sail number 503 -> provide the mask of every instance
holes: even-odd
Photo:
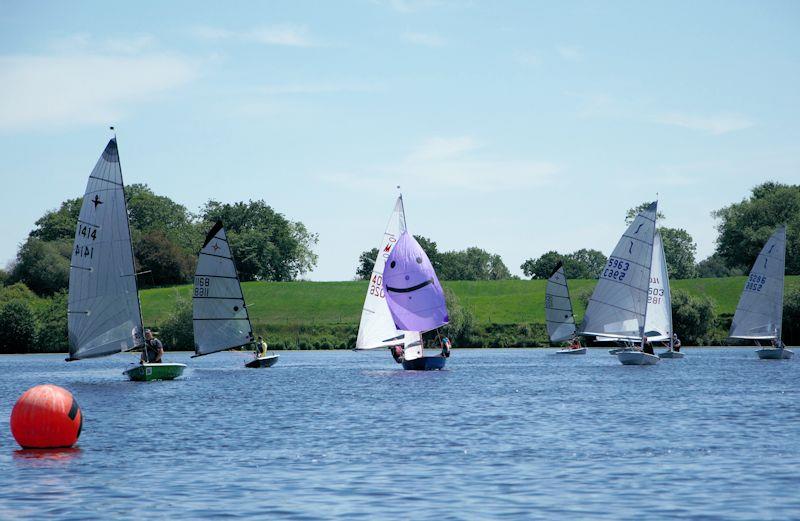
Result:
[[[194,294],[195,297],[205,297],[209,296],[210,285],[211,281],[209,277],[195,277],[195,281]]]

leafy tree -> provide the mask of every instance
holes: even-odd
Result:
[[[378,248],[373,248],[373,249],[362,252],[359,258],[356,273],[356,280],[366,280],[370,279],[373,269],[375,260],[378,254]]]
[[[263,200],[225,204],[210,199],[201,212],[207,222],[222,220],[228,232],[230,244],[236,257],[240,275],[243,280],[271,280],[284,281],[293,280],[309,271],[316,265],[317,256],[311,248],[318,243],[318,235],[308,231],[302,223],[290,221],[267,205]]]
[[[34,314],[30,306],[26,301],[18,300],[14,300],[3,305],[0,309],[0,353],[20,353],[29,352],[34,344],[34,339],[36,331],[36,324]]]
[[[568,279],[597,279],[607,261],[606,256],[601,252],[597,250],[583,248],[565,256],[564,267],[565,265],[565,273]]]
[[[784,295],[783,321],[783,332],[782,330],[783,341],[788,345],[800,345],[800,288],[795,288]]]
[[[695,261],[696,246],[690,234],[683,229],[669,228],[660,228],[659,230],[662,238],[666,261],[670,278],[675,279],[684,279],[696,277]]]
[[[449,317],[449,323],[442,328],[442,333],[450,338],[454,346],[465,346],[469,345],[474,327],[475,320],[472,312],[468,309],[461,305],[455,293],[449,288],[444,289],[446,303]]]
[[[639,205],[635,207],[630,209],[626,212],[625,223],[628,225],[634,221],[636,216],[653,202],[644,202]],[[665,215],[661,212],[657,210],[657,220],[661,220],[665,219]]]
[[[192,301],[182,298],[178,298],[173,311],[162,325],[159,334],[160,338],[165,345],[175,350],[185,349],[190,350],[194,350],[193,321]]]
[[[145,234],[137,231],[134,238],[135,245],[134,250],[138,264],[137,271],[150,271],[138,279],[140,287],[151,285],[157,286],[189,282],[192,276],[192,269],[194,262],[194,257],[190,256],[173,242],[169,240],[164,231],[155,230]]]
[[[7,270],[1,269],[0,270],[0,287],[4,286],[6,283],[10,275]]]
[[[42,295],[50,295],[68,287],[69,279],[69,269],[72,250],[71,243],[63,240],[47,242],[30,236],[20,248],[8,282],[22,282],[37,294]]]
[[[69,350],[67,310],[67,291],[60,291],[47,300],[45,305],[40,307],[35,313],[37,324],[34,349],[38,352],[64,352]]]
[[[800,274],[800,185],[788,185],[775,182],[767,182],[753,188],[749,198],[720,209],[711,214],[721,220],[717,228],[719,232],[716,252],[724,261],[727,268],[748,271],[767,240],[779,225],[787,224],[786,274]]]
[[[0,305],[14,300],[18,300],[30,302],[35,301],[37,297],[24,283],[19,282],[0,288]]]
[[[511,274],[499,255],[495,255],[476,247],[470,247],[465,250],[440,253],[441,269],[437,273],[442,280],[497,280],[510,278]]]
[[[723,258],[717,253],[715,253],[697,264],[696,269],[696,276],[700,278],[715,278],[742,275],[743,271],[739,269],[731,269],[726,266]]]
[[[674,290],[671,295],[673,320],[673,328],[685,345],[703,345],[710,337],[716,319],[713,301],[707,296],[694,296],[682,290]]]
[[[157,195],[145,184],[135,184],[125,187],[125,191],[131,229],[140,232],[144,236],[154,233],[161,233],[188,255],[196,254],[203,236],[201,232],[193,222],[193,216],[184,206],[173,201],[169,197]]]
[[[536,259],[527,259],[520,267],[525,275],[534,279],[546,279],[551,275],[558,262],[562,260],[562,255],[555,251],[549,251]]]
[[[35,222],[35,228],[30,232],[29,236],[45,241],[70,240],[74,238],[77,221],[79,215],[82,202],[82,197],[65,200],[58,209],[49,211]]]

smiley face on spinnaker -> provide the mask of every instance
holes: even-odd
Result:
[[[404,232],[387,259],[383,274],[383,279],[386,290],[386,296],[390,311],[398,329],[408,331],[429,331],[449,322],[443,291],[430,261],[424,251],[411,234]]]

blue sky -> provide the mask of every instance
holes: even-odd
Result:
[[[567,252],[586,246],[609,253],[623,230],[625,210],[658,194],[666,225],[686,228],[697,240],[699,259],[713,252],[716,233],[711,211],[744,198],[751,187],[765,180],[800,182],[800,2],[535,2],[356,0],[349,2],[237,2],[224,9],[210,2],[0,2],[0,175],[3,181],[0,262],[10,261],[38,217],[64,199],[82,194],[88,174],[109,137],[107,125],[117,125],[123,171],[127,183],[142,182],[195,211],[209,198],[225,201],[261,199],[320,234],[318,267],[308,278],[320,280],[352,279],[359,252],[378,245],[398,186],[402,184],[410,230],[436,240],[443,250],[476,245],[501,255],[515,274],[524,260],[552,249]]]

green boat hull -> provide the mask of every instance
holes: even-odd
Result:
[[[162,363],[160,364],[152,363],[138,365],[123,372],[131,381],[137,381],[171,380],[180,377],[186,367],[186,364],[172,363]]]

